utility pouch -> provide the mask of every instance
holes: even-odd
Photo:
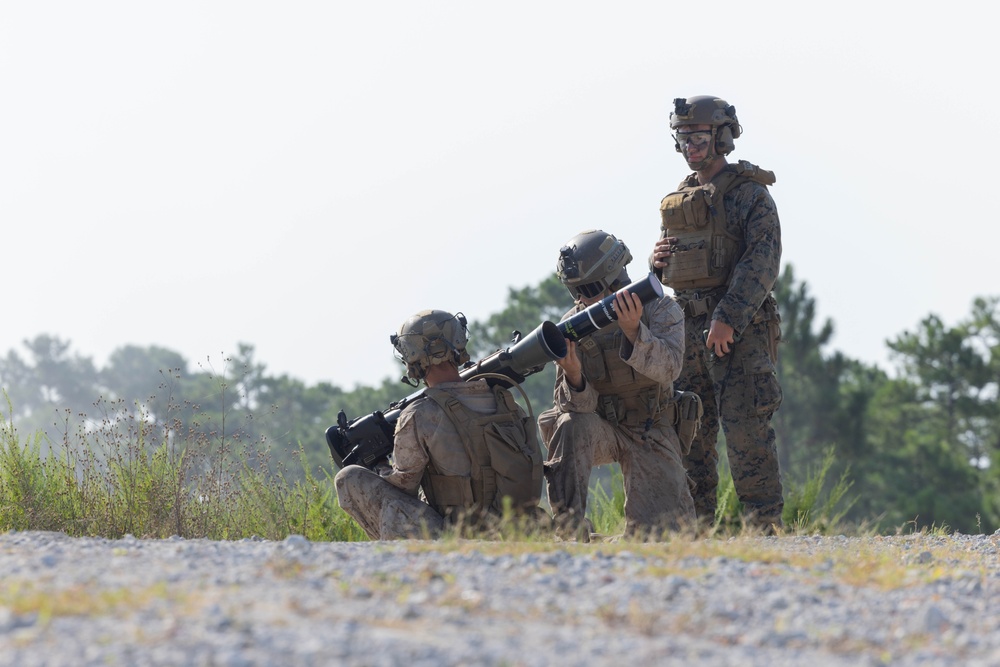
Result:
[[[778,359],[778,347],[781,340],[781,319],[776,300],[773,294],[769,294],[758,311],[751,322],[751,324],[757,324],[764,323],[766,327],[766,335],[768,354],[773,365],[777,365]]]
[[[447,514],[457,511],[463,511],[474,504],[474,499],[471,481],[468,477],[445,476],[427,473],[425,479],[427,483],[424,487],[433,489],[434,503],[442,514]]]
[[[615,397],[611,396],[599,396],[598,411],[599,414],[610,423],[615,424],[619,422],[620,418],[618,414]]]
[[[698,394],[688,391],[676,392],[675,399],[678,417],[675,427],[681,446],[682,454],[686,456],[690,451],[692,443],[700,428],[703,415],[703,404]]]
[[[779,344],[781,341],[781,333],[780,320],[774,319],[768,322],[768,352],[772,362],[776,367],[778,362]]]

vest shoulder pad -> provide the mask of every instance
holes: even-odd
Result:
[[[736,173],[762,185],[768,186],[773,184],[777,181],[774,172],[762,169],[756,165],[744,160],[740,160],[734,165]]]

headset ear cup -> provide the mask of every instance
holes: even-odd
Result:
[[[720,155],[727,155],[735,149],[734,135],[729,125],[724,125],[718,128],[716,139],[716,152]]]
[[[450,351],[450,347],[446,341],[442,338],[436,338],[428,343],[426,349],[427,356],[431,359],[441,359],[446,358]]]

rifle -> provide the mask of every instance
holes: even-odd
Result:
[[[576,342],[617,320],[613,305],[613,294],[556,324],[546,320],[525,338],[518,330],[513,332],[510,346],[499,350],[479,361],[466,363],[458,373],[465,382],[483,376],[491,386],[502,382],[510,386],[521,383],[529,376],[542,370],[548,361],[562,359],[567,353],[566,339]],[[375,464],[392,453],[395,424],[402,410],[424,395],[423,388],[389,405],[387,409],[349,420],[343,410],[338,413],[337,422],[326,430],[326,439],[335,465],[339,468],[354,464],[373,469]],[[638,296],[643,304],[663,296],[662,285],[652,272],[624,288]]]

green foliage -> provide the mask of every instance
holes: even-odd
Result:
[[[798,534],[827,534],[845,529],[844,516],[857,499],[846,496],[852,485],[847,469],[843,471],[837,481],[830,485],[829,474],[836,460],[833,449],[828,449],[821,464],[812,469],[807,470],[801,483],[785,482],[785,499],[782,517],[786,532]],[[717,492],[717,504],[715,517],[711,532],[726,534],[737,533],[745,529],[742,503],[738,499],[731,473],[723,458]]]
[[[67,435],[55,454],[44,456],[41,452],[41,433],[23,443],[10,419],[0,424],[0,529],[61,531],[71,535],[165,537],[176,535],[192,538],[235,539],[254,536],[279,540],[294,532],[315,540],[361,540],[364,534],[337,505],[332,478],[317,479],[307,467],[299,479],[289,482],[280,468],[273,473],[268,451],[233,434],[224,441],[191,430],[184,436],[166,425],[152,422],[116,402],[104,406],[105,416],[99,423],[83,422],[72,436]]]
[[[815,301],[810,295],[806,283],[796,283],[792,266],[787,266],[779,278],[774,290],[782,320],[782,338],[777,369],[784,396],[782,406],[773,419],[782,470],[794,480],[824,460],[827,449],[834,446],[844,454],[858,454],[863,442],[865,408],[874,390],[871,384],[855,385],[846,381],[852,378],[868,378],[863,367],[837,353],[825,354],[824,350],[834,334],[834,325],[829,319],[817,327]],[[850,456],[845,456],[842,463],[836,462],[834,467],[840,474]],[[876,384],[881,378],[876,374],[870,381]]]
[[[70,343],[54,336],[40,335],[34,339],[23,343],[29,355],[27,360],[22,359],[12,351],[0,361],[0,379],[7,394],[18,403],[19,407],[27,415],[33,415],[41,428],[47,427],[56,410],[68,409],[74,412],[86,412],[96,394],[93,390],[96,383],[97,371],[91,360],[70,352]]]
[[[610,473],[609,480],[610,492],[604,484],[592,482],[589,492],[588,515],[596,532],[605,535],[618,535],[624,533],[626,523],[624,513],[625,496],[623,475],[619,465],[608,466]]]
[[[11,528],[23,530],[37,521],[46,522],[47,515],[60,514],[59,510],[52,506],[59,497],[46,482],[47,466],[40,453],[40,436],[36,436],[32,442],[21,444],[13,427],[6,423],[0,429],[0,510],[4,523]],[[69,508],[72,514],[72,501]]]
[[[786,531],[798,534],[827,534],[844,529],[843,518],[854,501],[846,496],[852,485],[846,470],[832,486],[828,484],[828,475],[835,461],[834,450],[828,450],[822,463],[817,469],[810,471],[802,485],[790,485],[787,490],[783,515]],[[616,465],[610,467],[610,492],[605,483],[592,480],[589,492],[588,515],[597,533],[616,536],[624,532],[625,524],[624,509],[625,497],[622,470]],[[742,506],[738,499],[728,466],[723,464],[719,482],[716,516],[710,532],[717,534],[734,534],[744,530]]]
[[[871,524],[888,531],[906,522],[918,528],[946,524],[965,531],[994,530],[1000,526],[1000,477],[993,462],[1000,445],[1000,404],[997,400],[1000,371],[1000,330],[996,299],[976,299],[971,317],[951,328],[935,315],[926,317],[914,332],[905,332],[887,344],[899,363],[898,376],[892,379],[881,370],[824,350],[833,335],[833,323],[815,324],[815,304],[804,283],[796,283],[791,267],[786,268],[774,289],[782,316],[783,339],[778,369],[785,399],[774,420],[783,475],[789,489],[806,489],[811,470],[824,470],[827,477],[844,479],[849,468],[854,501],[847,506],[842,520]],[[839,455],[830,462],[827,453],[833,447]]]
[[[719,483],[717,487],[717,504],[712,528],[713,532],[738,530],[742,526],[743,516],[743,507],[737,496],[734,483],[728,465],[723,465],[719,477]]]
[[[988,471],[971,464],[965,453],[947,439],[946,419],[919,400],[921,389],[907,380],[897,379],[887,384],[873,400],[869,441],[872,452],[870,469],[858,477],[858,489],[864,507],[869,516],[877,512],[881,517],[875,526],[887,530],[908,522],[918,529],[946,523],[960,531],[994,530],[997,523],[994,492],[990,493],[993,482]],[[872,493],[880,505],[873,506]]]
[[[786,492],[782,519],[786,526],[794,532],[813,533],[825,533],[840,529],[842,520],[853,502],[847,499],[847,494],[852,485],[848,475],[850,470],[846,468],[824,497],[823,493],[828,474],[835,461],[834,449],[829,448],[818,470],[808,476],[803,484],[799,485],[790,484]],[[841,510],[842,501],[846,501]]]
[[[905,332],[888,344],[900,366],[899,377],[883,383],[873,395],[867,411],[865,442],[867,454],[864,467],[858,466],[857,489],[863,497],[878,499],[879,507],[859,503],[866,514],[881,513],[879,527],[886,529],[908,523],[919,529],[945,524],[965,532],[992,532],[1000,526],[998,467],[994,463],[1000,442],[997,437],[1000,420],[1000,328],[997,299],[976,299],[971,316],[951,328],[933,314],[922,320],[916,330]]]

